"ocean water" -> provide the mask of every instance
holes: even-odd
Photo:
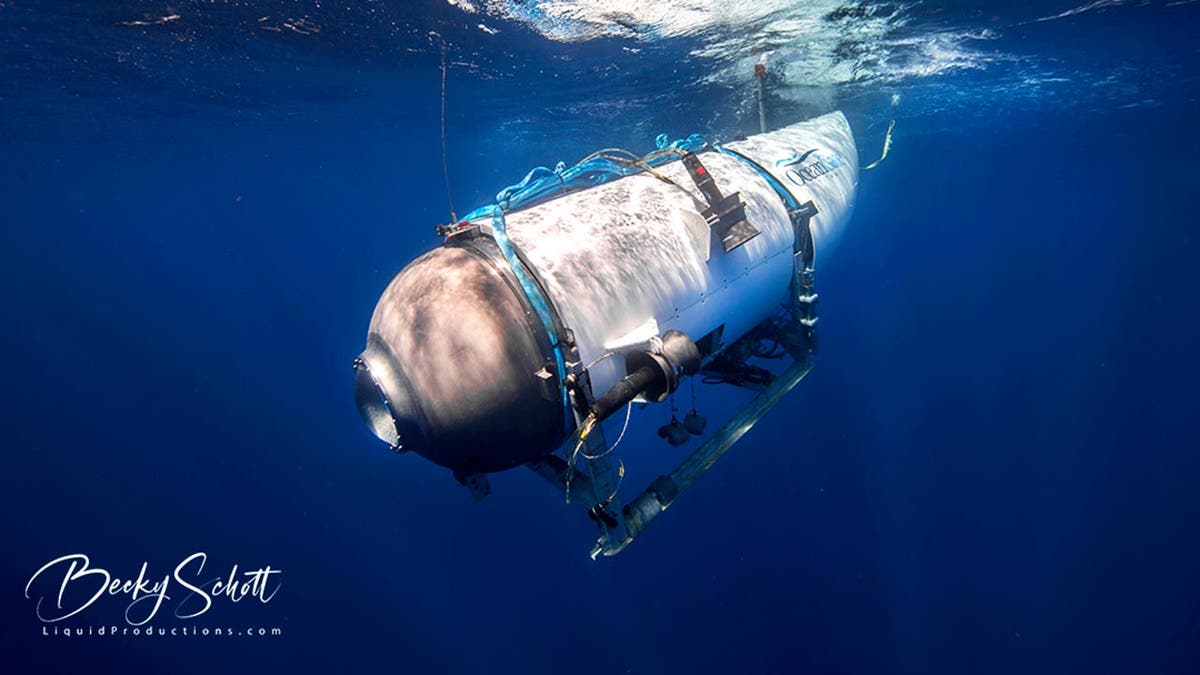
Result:
[[[0,240],[3,568],[3,672],[794,673],[837,674],[1033,673],[1176,674],[1200,672],[1200,440],[1197,433],[1200,321],[1196,297],[1200,2],[1072,0],[879,3],[541,0],[418,2],[0,0]],[[571,162],[602,146],[651,150],[657,133],[731,139],[757,130],[753,64],[766,59],[768,124],[774,127],[840,108],[854,127],[863,164],[877,158],[893,119],[893,147],[877,169],[861,173],[856,210],[842,241],[820,268],[822,352],[816,370],[646,533],[615,559],[589,560],[595,526],[528,471],[494,475],[492,496],[476,505],[443,468],[388,451],[366,431],[354,407],[351,369],[377,296],[402,265],[439,243],[432,226],[448,219],[440,137],[444,64],[447,175],[460,215],[537,165]],[[106,592],[71,618],[48,624],[64,573],[36,573],[56,558],[79,553],[116,578],[161,578],[198,551],[208,556],[191,577],[216,578],[271,566],[273,597],[217,598],[201,617],[176,618],[185,590],[176,583],[150,627],[208,629],[210,635],[128,634],[154,602]],[[667,412],[647,407],[622,445],[628,498],[682,455],[653,436]],[[733,412],[734,394],[701,395],[712,426]],[[62,607],[83,606],[100,574],[71,581]],[[53,635],[67,625],[93,635]]]

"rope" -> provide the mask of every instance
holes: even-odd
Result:
[[[871,170],[877,167],[888,155],[892,142],[892,135],[896,121],[893,118],[890,122],[886,132],[881,156],[877,160],[863,168],[863,171]]]
[[[440,117],[441,143],[443,170],[445,184],[451,219],[451,223],[458,222],[452,197],[448,169],[446,134],[446,83],[447,75],[446,46],[440,35],[438,35],[440,45],[441,63],[441,110]]]

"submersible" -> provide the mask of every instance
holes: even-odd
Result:
[[[370,320],[366,348],[355,361],[357,405],[372,432],[399,453],[415,453],[447,468],[478,495],[488,492],[485,474],[525,465],[570,489],[574,478],[591,516],[611,538],[604,552],[613,553],[631,538],[624,523],[636,510],[616,508],[607,489],[612,471],[598,423],[632,402],[664,401],[689,376],[761,390],[756,415],[737,429],[723,428],[724,447],[705,447],[720,454],[796,382],[751,362],[773,350],[791,355],[803,375],[815,351],[816,295],[813,276],[817,254],[826,255],[852,212],[858,169],[856,146],[847,119],[839,112],[719,146],[695,138],[665,144],[645,157],[622,151],[600,151],[575,167],[537,171],[458,223],[441,229],[445,243],[407,264],[386,287]],[[649,491],[663,510],[678,490],[659,479]]]

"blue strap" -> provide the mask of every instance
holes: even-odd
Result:
[[[603,156],[585,159],[568,169],[562,161],[553,168],[535,167],[519,182],[503,189],[496,196],[497,203],[480,207],[463,216],[463,221],[471,221],[491,216],[492,236],[543,326],[551,344],[564,412],[570,410],[566,385],[566,368],[561,339],[548,300],[526,270],[507,235],[504,212],[529,205],[562,190],[579,187],[590,187],[639,172],[641,168],[619,164]],[[698,134],[692,134],[686,138],[670,141],[666,134],[660,134],[656,139],[657,150],[676,149],[694,152],[704,148],[705,140]],[[674,156],[668,153],[647,162],[651,167],[671,160]]]
[[[789,214],[799,208],[799,204],[789,190],[764,168],[756,162],[742,154],[719,145],[714,145],[715,150],[723,154],[738,159],[752,168],[773,188],[784,202]]]
[[[530,171],[523,180],[500,191],[496,197],[496,204],[480,207],[467,214],[462,220],[469,221],[491,215],[493,206],[498,206],[505,210],[512,210],[530,205],[565,189],[596,186],[643,170],[635,166],[622,165],[602,156],[588,158],[569,168],[561,161],[553,168],[537,167]],[[667,134],[660,134],[656,139],[657,150],[676,149],[696,153],[705,146],[705,139],[699,134],[692,134],[685,138],[669,141]],[[651,166],[658,166],[673,159],[674,155],[666,154],[647,162]]]
[[[537,283],[530,277],[520,260],[507,234],[503,208],[497,205],[482,208],[490,211],[492,218],[492,236],[504,258],[514,273],[522,289],[542,324],[551,344],[559,387],[564,411],[569,410],[568,392],[565,385],[566,371],[562,347],[556,324],[548,303]]]

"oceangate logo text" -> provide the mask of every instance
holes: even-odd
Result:
[[[89,556],[79,553],[62,556],[45,564],[32,575],[25,588],[25,597],[35,601],[35,613],[42,622],[54,623],[80,615],[106,597],[120,597],[125,621],[131,626],[142,626],[153,620],[164,606],[170,607],[176,619],[190,619],[202,616],[218,602],[238,603],[244,601],[268,603],[278,594],[282,584],[282,571],[268,565],[249,570],[241,570],[234,563],[228,572],[212,576],[213,566],[205,574],[209,555],[198,551],[181,560],[171,572],[155,576],[151,574],[149,564],[144,561],[134,576],[121,577],[101,567],[93,566]]]
[[[845,161],[839,153],[827,153],[823,154],[817,153],[814,160],[797,167],[786,170],[784,174],[791,182],[797,185],[803,185],[819,178],[843,166]],[[777,166],[793,166],[802,162],[815,152],[810,150],[802,155],[794,155],[790,159],[777,161]]]

